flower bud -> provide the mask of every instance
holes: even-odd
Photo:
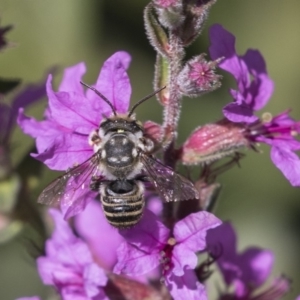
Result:
[[[168,50],[169,52],[169,43],[167,34],[158,21],[156,16],[155,16],[153,7],[152,3],[149,3],[146,7],[144,11],[144,20],[146,32],[150,43],[158,53],[165,57],[169,56]]]
[[[215,0],[189,0],[187,1],[182,1],[184,6],[184,11],[185,19],[184,23],[181,27],[180,37],[184,46],[190,45],[198,36],[201,32],[206,19],[207,19],[210,7],[217,1]]]
[[[199,191],[199,205],[201,210],[203,210],[211,212],[213,211],[216,205],[221,189],[222,188],[220,183],[215,182],[210,184],[206,182],[202,179],[199,179],[195,184],[196,189]]]
[[[213,124],[208,124],[198,128],[191,134],[182,147],[181,158],[183,164],[188,165],[195,165],[203,163],[209,163],[230,155],[237,151],[240,148],[249,146],[249,141],[244,136],[244,128],[240,125],[236,123],[231,123],[225,119]]]
[[[181,26],[184,20],[184,16],[182,12],[182,4],[180,0],[154,0],[153,3],[158,16],[158,18],[161,24],[166,28],[173,30]]]
[[[214,73],[219,60],[213,61],[206,61],[204,57],[206,55],[202,54],[193,58],[187,62],[181,71],[178,78],[178,83],[180,90],[184,95],[197,97],[207,92],[210,92],[220,87],[221,85],[220,78],[221,80],[222,76]]]
[[[153,141],[156,145],[157,144],[161,141],[162,137],[162,129],[161,125],[158,124],[152,121],[146,121],[144,124],[144,129],[145,135],[150,137]]]

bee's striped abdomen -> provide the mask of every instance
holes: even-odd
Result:
[[[101,192],[101,200],[105,216],[110,224],[115,227],[122,229],[129,228],[135,225],[141,218],[143,213],[144,205],[144,189],[143,184],[139,181],[131,181],[127,180],[123,181],[119,180],[116,180],[102,187]]]

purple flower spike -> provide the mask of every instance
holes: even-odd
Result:
[[[207,212],[200,212],[192,214],[176,223],[173,234],[165,227],[153,213],[149,211],[145,211],[144,217],[134,228],[120,232],[126,240],[118,249],[118,262],[115,267],[114,271],[118,273],[134,276],[145,274],[161,265],[163,269],[162,274],[165,283],[174,299],[207,299],[206,293],[204,287],[198,282],[193,270],[197,264],[197,257],[195,253],[206,248],[206,243],[205,238],[208,230],[220,225],[221,221],[211,214]]]
[[[49,106],[45,113],[45,120],[39,121],[25,116],[21,108],[19,112],[18,122],[23,131],[36,139],[38,153],[31,155],[46,164],[50,169],[57,170],[65,170],[88,159],[93,153],[93,149],[88,143],[88,136],[94,129],[98,128],[103,116],[109,116],[112,114],[111,109],[104,101],[91,90],[84,91],[83,86],[79,83],[85,71],[85,67],[84,63],[80,63],[72,67],[66,69],[58,92],[53,91],[52,86],[52,76],[49,75],[46,86],[49,102]],[[111,56],[104,64],[94,87],[98,90],[111,101],[116,111],[120,113],[125,113],[128,109],[131,90],[129,79],[126,72],[130,62],[130,56],[125,52],[120,51]]]
[[[237,55],[235,51],[235,37],[224,29],[221,25],[213,25],[210,30],[210,39],[211,41],[210,52],[212,59],[224,58],[219,65],[219,67],[232,74],[236,80],[238,89],[229,91],[234,101],[224,107],[223,112],[225,117],[231,122],[241,124],[244,128],[244,136],[248,140],[251,147],[255,148],[256,143],[264,143],[271,146],[271,159],[293,186],[300,186],[300,159],[294,152],[300,150],[300,143],[295,139],[295,135],[300,133],[300,123],[291,119],[287,111],[283,112],[275,117],[269,116],[261,120],[253,113],[263,108],[269,100],[273,92],[274,88],[273,82],[268,76],[265,62],[261,54],[255,50],[248,50],[244,56]]]
[[[49,211],[55,223],[55,230],[52,235],[52,238],[46,242],[46,256],[39,257],[37,260],[38,270],[43,282],[48,285],[53,285],[58,291],[64,300],[79,299],[86,300],[91,299],[104,300],[108,300],[102,289],[106,284],[108,280],[103,270],[94,262],[88,246],[80,239],[75,236],[72,231],[67,222],[63,220],[62,215],[56,210],[53,209]]]

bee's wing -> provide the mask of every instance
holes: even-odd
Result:
[[[49,184],[42,192],[38,198],[38,202],[44,204],[53,206],[57,206],[60,202],[64,200],[66,205],[70,206],[80,198],[81,198],[83,193],[90,191],[89,187],[91,179],[91,177],[97,173],[100,159],[99,153],[95,153],[94,155],[87,160],[81,164],[71,169],[64,174],[59,177]]]
[[[150,177],[150,179],[158,192],[162,196],[164,201],[168,202],[173,201],[177,201],[193,199],[199,199],[199,194],[192,182],[177,173],[172,169],[164,165],[160,162],[152,157],[141,153],[141,160],[145,168],[145,170]]]

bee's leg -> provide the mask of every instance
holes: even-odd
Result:
[[[142,175],[138,175],[135,179],[143,182],[150,182],[150,177],[146,175],[144,175],[140,174]]]
[[[98,192],[100,188],[101,184],[102,184],[105,182],[101,179],[104,177],[99,176],[95,176],[95,175],[91,177],[91,179],[90,186],[89,186],[92,191],[96,191]]]

